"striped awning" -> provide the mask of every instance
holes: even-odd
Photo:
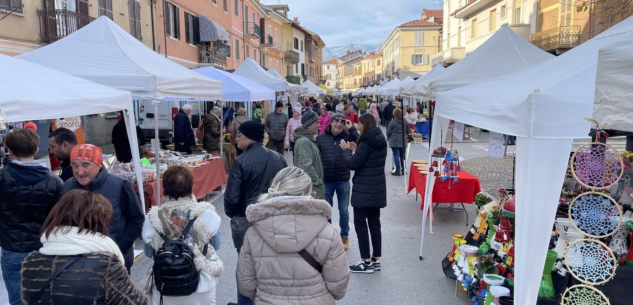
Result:
[[[213,42],[219,41],[223,43],[228,46],[231,46],[230,37],[226,29],[216,22],[206,17],[201,15],[196,15],[199,19],[199,31],[200,41]]]

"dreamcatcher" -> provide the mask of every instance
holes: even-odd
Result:
[[[570,168],[574,179],[589,191],[574,198],[569,209],[569,217],[573,226],[588,238],[577,240],[569,245],[565,253],[565,261],[571,274],[584,284],[568,288],[563,295],[561,304],[566,305],[609,305],[609,299],[592,285],[603,285],[614,277],[617,266],[617,261],[614,254],[608,246],[597,239],[611,236],[620,228],[622,220],[622,211],[620,206],[608,195],[601,192],[618,182],[622,175],[624,165],[620,155],[614,148],[606,144],[597,142],[601,136],[609,137],[604,131],[600,129],[597,121],[590,119],[586,119],[596,124],[596,142],[581,146],[573,155],[570,161]]]

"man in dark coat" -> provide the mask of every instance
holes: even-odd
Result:
[[[224,198],[224,204],[225,214],[232,219],[236,217],[246,217],[246,208],[250,205],[256,203],[261,195],[267,192],[271,186],[271,182],[279,171],[287,166],[286,161],[282,155],[273,150],[263,147],[265,127],[263,124],[252,121],[246,121],[238,127],[239,134],[237,140],[238,148],[246,151],[234,160],[229,173]],[[239,254],[244,236],[240,232],[239,236],[233,235],[234,244]],[[237,304],[253,304],[253,301],[241,294],[238,289],[237,294],[238,301]]]
[[[30,252],[39,250],[42,245],[40,241],[40,232],[43,224],[52,208],[58,201],[63,183],[61,179],[51,173],[45,164],[33,160],[37,153],[40,137],[32,129],[15,129],[7,135],[5,142],[12,160],[0,172],[0,246],[2,250],[2,257],[1,262],[4,280],[11,304],[23,304],[21,300],[21,265]]]
[[[389,126],[390,121],[393,119],[393,111],[394,111],[396,107],[393,105],[393,101],[391,98],[387,100],[388,103],[383,109],[384,126],[386,127]]]
[[[359,136],[356,128],[352,126],[347,132],[345,122],[346,118],[343,114],[337,113],[332,117],[330,125],[326,127],[325,131],[317,136],[317,144],[323,165],[326,202],[327,201],[332,207],[334,194],[336,192],[340,217],[339,222],[341,230],[340,233],[345,249],[348,249],[349,243],[349,212],[348,212],[350,196],[350,170],[345,161],[344,154],[351,154],[350,150],[343,151],[339,145],[341,141],[351,142],[355,142]]]
[[[119,162],[124,163],[128,163],[132,161],[132,150],[130,145],[126,126],[125,121],[122,117],[121,120],[113,127],[112,134],[112,143],[114,146],[117,158]],[[139,146],[146,144],[147,140],[144,134],[141,129],[138,125],[134,124],[135,126]],[[138,149],[138,147],[134,149]]]
[[[266,147],[274,150],[278,152],[283,156],[284,152],[285,137],[287,125],[289,120],[287,115],[283,113],[283,105],[281,102],[277,102],[274,111],[267,115],[265,122],[265,130],[269,137]]]
[[[83,189],[100,194],[107,198],[112,205],[113,211],[111,220],[108,227],[108,232],[111,238],[116,242],[125,258],[125,265],[129,272],[134,260],[133,247],[135,241],[141,233],[144,220],[144,213],[131,184],[122,178],[108,173],[106,169],[101,166],[102,158],[102,152],[100,148],[89,144],[83,144],[74,147],[71,153],[71,165],[73,169],[73,178],[65,182],[62,189],[62,196],[73,189]]]
[[[50,151],[57,160],[62,161],[60,166],[62,170],[60,177],[64,182],[73,177],[72,168],[70,164],[70,154],[72,150],[78,143],[76,136],[71,130],[64,128],[59,128],[49,134],[49,145]]]
[[[189,117],[191,113],[192,106],[189,104],[185,104],[179,111],[176,115],[174,119],[174,135],[173,140],[175,147],[175,151],[181,152],[187,154],[192,154],[191,146],[195,146],[195,138]]]

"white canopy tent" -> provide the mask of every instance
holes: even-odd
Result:
[[[222,83],[181,66],[153,51],[105,16],[103,16],[70,35],[54,43],[19,56],[19,58],[98,83],[113,88],[129,91],[136,97],[153,100],[155,113],[158,113],[158,105],[164,98],[173,98],[187,100],[217,100],[222,98]],[[155,136],[158,143],[158,120],[155,120]],[[160,198],[160,179],[157,179],[157,198]],[[133,132],[133,140],[137,141],[135,128],[130,128]],[[138,164],[138,156],[134,156],[134,162]],[[156,149],[156,157],[158,160],[158,149]],[[142,184],[138,184],[141,193]],[[157,178],[160,171],[157,167]]]
[[[368,88],[361,88],[357,90],[352,93],[358,94],[365,93],[367,89]]]
[[[275,69],[271,67],[271,68],[268,69],[267,72],[274,77],[278,79],[282,80],[286,81],[285,80]]]
[[[442,71],[446,69],[445,67],[439,64],[434,67],[427,73],[420,78],[429,77]],[[409,78],[411,77],[406,77]]]
[[[394,78],[394,79],[390,81],[386,84],[381,87],[380,88],[379,93],[383,95],[389,95],[391,94],[395,95],[399,94],[399,90],[401,82],[398,78]],[[408,75],[407,78],[411,78]]]
[[[251,80],[255,82],[265,86],[277,92],[282,92],[287,90],[288,83],[284,80],[279,79],[269,73],[256,62],[250,58],[246,58],[242,64],[232,74],[238,75]]]
[[[7,56],[0,54],[0,82],[3,88],[3,92],[0,96],[0,125],[5,121],[17,122],[18,121],[55,119],[119,111],[127,111],[128,116],[124,116],[130,147],[138,147],[138,141],[134,124],[132,96],[128,91],[114,89],[83,79],[20,59]],[[142,177],[140,173],[139,150],[132,150],[139,187],[139,192],[143,193],[142,182]],[[144,197],[141,195],[141,202],[144,210],[145,206]]]
[[[419,97],[426,97],[430,99],[435,99],[435,93],[449,90],[513,72],[545,61],[555,56],[545,52],[519,36],[505,23],[498,31],[484,43],[463,59],[444,70],[427,77],[422,77],[411,84],[400,89],[400,95]]]
[[[327,91],[318,87],[309,80],[306,80],[301,86],[305,88],[307,88],[317,93],[318,94],[327,94]]]
[[[599,49],[618,42],[633,40],[633,18],[628,18],[589,41],[556,58],[516,72],[448,91],[437,93],[436,119],[433,127],[435,131],[429,147],[434,148],[439,146],[440,125],[445,134],[450,119],[500,133],[517,136],[516,175],[516,249],[515,280],[515,304],[536,305],[542,274],[542,268],[544,264],[561,189],[566,171],[573,138],[588,138],[590,124],[583,119],[592,115],[596,82],[596,74]],[[434,179],[428,179],[427,190],[432,189]],[[427,191],[425,208],[429,206],[429,195]]]
[[[633,121],[630,116],[633,111],[633,74],[633,41],[627,41],[612,44],[614,45],[600,49],[598,61],[596,79],[595,101],[592,117],[600,123],[600,128],[633,132]]]
[[[255,101],[270,100],[275,100],[275,91],[267,87],[248,79],[235,74],[226,72],[210,67],[196,69],[195,71],[211,78],[222,81],[223,89],[223,100],[227,101],[244,102],[251,103]],[[246,108],[250,110],[250,106]]]

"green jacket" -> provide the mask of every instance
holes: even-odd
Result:
[[[325,189],[323,180],[324,176],[323,166],[314,135],[313,135],[303,127],[299,127],[294,130],[293,137],[295,139],[294,154],[295,166],[300,168],[308,174],[312,181],[312,190],[316,192],[315,199],[325,199]]]
[[[366,98],[361,98],[358,103],[358,106],[360,110],[366,110],[368,109],[368,105],[367,100]]]

